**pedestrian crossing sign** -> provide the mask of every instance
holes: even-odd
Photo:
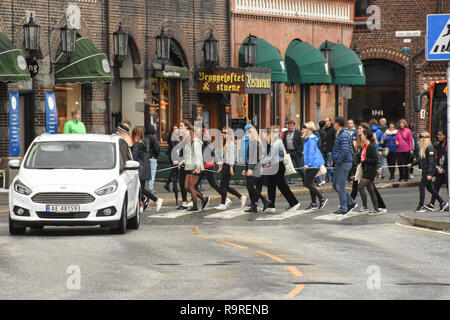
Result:
[[[426,51],[426,57],[427,61],[443,61],[450,60],[450,14],[431,14],[427,16],[427,28]]]

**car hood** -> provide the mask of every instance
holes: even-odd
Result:
[[[43,169],[22,169],[18,177],[26,185],[31,188],[36,187],[51,187],[55,186],[62,187],[67,187],[71,186],[78,187],[88,187],[89,190],[96,189],[112,181],[116,176],[113,170],[87,170],[65,169],[55,169],[51,170]]]

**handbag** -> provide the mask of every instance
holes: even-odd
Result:
[[[327,167],[326,169],[325,165],[321,165],[317,174],[316,173],[316,177],[319,176],[325,175],[327,172]]]
[[[285,166],[286,170],[285,171],[285,176],[287,176],[292,175],[297,173],[293,164],[290,154],[286,152],[286,150],[284,147],[284,157],[283,162]]]
[[[363,169],[361,164],[362,163],[358,164],[355,175],[354,180],[356,181],[360,181],[363,176]]]

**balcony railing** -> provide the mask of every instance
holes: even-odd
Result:
[[[321,0],[235,0],[234,7],[234,11],[237,13],[247,13],[269,15],[293,17],[309,19],[326,20],[342,22],[353,22],[353,13],[354,8],[352,2]]]

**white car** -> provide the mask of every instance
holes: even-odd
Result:
[[[18,174],[11,183],[9,191],[9,230],[12,235],[25,234],[27,227],[42,229],[45,225],[58,226],[71,226],[98,225],[111,228],[112,233],[122,234],[126,232],[127,228],[138,229],[140,222],[140,183],[138,173],[139,163],[134,161],[127,143],[117,135],[83,134],[44,134],[36,137],[27,151],[22,162],[15,160],[8,161],[10,169],[19,169]]]

